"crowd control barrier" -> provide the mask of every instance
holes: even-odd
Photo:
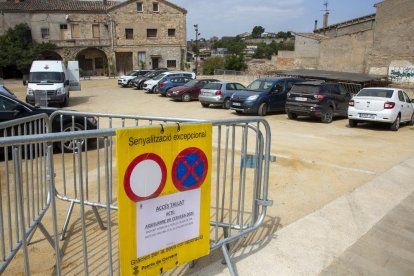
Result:
[[[151,125],[162,127],[169,125],[185,128],[186,124],[207,122],[213,124],[212,180],[211,191],[210,250],[221,249],[231,274],[237,274],[230,257],[230,243],[244,237],[260,227],[266,215],[266,210],[272,203],[268,198],[268,183],[271,133],[267,121],[259,117],[236,119],[207,121],[172,118],[59,111],[51,116],[50,122],[61,116],[72,116],[73,127],[80,120],[93,120],[99,128],[72,132],[68,131],[8,138],[0,143],[0,146],[23,147],[35,142],[47,145],[46,166],[43,173],[51,177],[45,180],[45,184],[49,180],[48,196],[59,199],[56,203],[58,209],[67,208],[66,218],[60,217],[53,218],[54,239],[49,239],[57,244],[58,231],[55,227],[62,227],[60,245],[54,248],[56,259],[55,270],[57,274],[106,274],[111,275],[119,270],[117,207],[116,185],[117,181],[114,139],[117,128],[135,127],[139,128]],[[52,145],[69,142],[72,144],[72,150],[53,154]],[[25,160],[17,158],[17,163]],[[20,200],[17,205],[24,204]],[[54,215],[56,210],[52,207]]]

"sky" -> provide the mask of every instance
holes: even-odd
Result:
[[[214,36],[221,38],[223,36],[234,36],[246,32],[251,32],[254,26],[262,26],[266,32],[292,31],[293,32],[312,32],[314,28],[315,20],[318,20],[318,28],[322,27],[325,0],[217,0],[170,0],[168,1],[179,6],[187,10],[187,40],[195,39],[195,30],[194,25],[198,24],[199,34],[199,38],[203,38],[208,39]],[[329,15],[328,24],[335,24],[377,12],[374,5],[382,0],[328,0],[328,5]]]

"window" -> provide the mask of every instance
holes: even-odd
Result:
[[[404,102],[405,101],[404,96],[402,91],[398,91],[398,97],[401,102]]]
[[[93,38],[100,38],[100,28],[99,24],[92,24],[92,30]]]
[[[154,2],[153,5],[153,12],[159,12],[159,4],[156,2]]]
[[[71,24],[71,30],[72,38],[79,38],[79,24]]]
[[[145,65],[145,52],[138,52],[137,57],[138,55],[138,65],[141,66],[142,64]]]
[[[173,29],[168,29],[168,37],[175,37],[175,31],[177,30]]]
[[[133,39],[133,29],[128,28],[126,29],[125,30],[125,38],[128,39]]]
[[[147,29],[147,38],[156,38],[157,36],[157,29]]]
[[[167,68],[176,68],[176,60],[167,60]]]
[[[103,69],[104,66],[103,65],[104,61],[102,57],[98,57],[96,58],[95,59],[95,68],[98,69]]]
[[[141,2],[137,2],[137,12],[143,12],[143,3]]]
[[[64,40],[72,38],[70,37],[70,33],[68,33],[68,29],[67,24],[60,24],[60,37],[63,41]]]
[[[41,28],[41,37],[44,38],[49,38],[49,28]]]

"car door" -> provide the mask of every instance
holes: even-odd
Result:
[[[17,118],[18,117],[22,117],[18,115],[21,114],[24,109],[24,107],[19,105],[20,104],[5,97],[1,95],[0,96],[0,122],[4,122],[12,120]]]
[[[285,82],[286,81],[282,80],[281,81],[277,81],[274,85],[270,93],[269,98],[269,111],[279,111],[284,110],[286,99],[286,95],[287,93],[285,87]]]
[[[407,120],[412,120],[412,118],[414,115],[414,108],[410,98],[409,98],[407,94],[403,91],[403,93],[405,97],[405,104],[407,107]]]
[[[333,88],[334,93],[337,103],[337,111],[340,115],[345,116],[347,116],[348,104],[351,97],[350,93],[341,85],[340,84],[338,85],[333,85],[332,90]]]
[[[398,103],[396,103],[401,113],[401,121],[407,121],[412,118],[409,116],[411,115],[410,108],[406,102],[405,95],[404,97],[404,92],[401,90],[399,90],[398,93]]]

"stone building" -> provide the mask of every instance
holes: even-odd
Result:
[[[315,29],[313,33],[295,33],[295,51],[280,51],[276,60],[276,66],[278,70],[295,69],[312,69],[370,74],[387,75],[395,82],[403,82],[414,86],[414,28],[414,0],[384,0],[376,4],[376,13],[347,21]]]
[[[27,23],[31,30],[32,39],[37,42],[51,42],[58,47],[52,51],[43,53],[44,59],[78,60],[82,70],[91,72],[95,75],[105,75],[105,69],[109,68],[119,74],[124,73],[136,68],[158,68],[165,67],[178,70],[183,68],[186,56],[186,10],[165,0],[129,0],[121,2],[113,1],[45,0],[18,0],[8,1],[0,0],[0,34],[20,23]]]

